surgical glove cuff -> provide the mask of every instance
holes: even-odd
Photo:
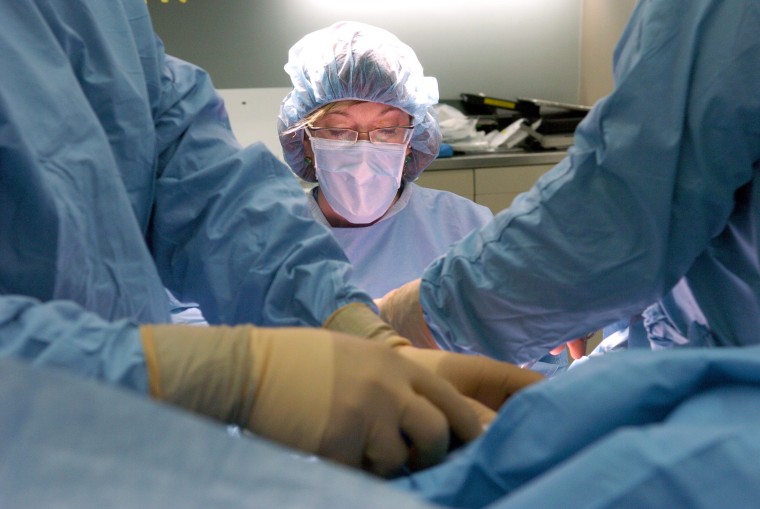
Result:
[[[252,378],[253,361],[248,341],[251,327],[211,328],[175,325],[141,326],[140,331],[148,375],[149,392],[152,397],[221,421],[246,426],[255,398],[255,385]]]
[[[312,453],[317,452],[328,422],[332,398],[334,367],[332,337],[328,331],[307,328],[207,327],[161,325],[140,327],[145,354],[150,394],[156,398],[221,421],[238,425],[268,438]],[[308,392],[292,389],[309,386]]]
[[[409,340],[400,336],[390,325],[385,322],[367,305],[360,303],[351,303],[338,309],[324,322],[323,327],[327,329],[380,341],[391,347],[407,346],[412,344]]]
[[[381,318],[402,336],[410,339],[413,345],[422,348],[438,349],[439,348],[424,318],[420,298],[420,279],[416,279],[388,293],[377,301]]]

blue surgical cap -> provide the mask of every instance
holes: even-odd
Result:
[[[373,26],[356,22],[340,22],[306,35],[291,48],[285,70],[290,75],[294,88],[283,100],[278,118],[278,131],[285,159],[295,173],[305,180],[316,181],[313,167],[305,161],[303,130],[287,131],[311,113],[326,104],[344,100],[356,100],[376,102],[399,108],[413,117],[414,129],[411,141],[410,159],[405,166],[403,178],[407,181],[414,181],[437,155],[441,141],[441,135],[433,105],[438,102],[437,79],[424,76],[422,67],[413,50],[389,32]]]

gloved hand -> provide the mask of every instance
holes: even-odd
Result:
[[[421,279],[416,279],[389,292],[380,299],[375,301],[379,308],[381,318],[388,323],[402,336],[408,338],[417,346],[434,345],[438,347],[424,318],[419,296],[419,291]]]
[[[342,334],[311,328],[202,327],[171,325],[144,326],[140,329],[148,373],[150,394],[156,398],[227,423],[237,424],[269,439],[355,467],[361,467],[380,475],[391,475],[404,465],[416,470],[441,461],[448,450],[450,435],[467,443],[482,431],[477,418],[463,397],[449,384],[404,358],[387,346]]]
[[[550,350],[550,354],[557,355],[562,352],[567,348],[571,356],[576,360],[586,355],[587,346],[587,342],[593,337],[594,333],[592,332],[582,337],[569,341]]]
[[[527,369],[481,356],[460,354],[437,349],[413,347],[412,343],[379,317],[369,307],[355,302],[339,309],[325,321],[324,328],[382,341],[392,346],[403,356],[425,367],[454,385],[461,394],[473,400],[473,408],[478,414],[482,424],[488,424],[495,415],[494,411],[499,409],[509,396],[527,386],[543,379],[542,375]],[[426,332],[432,343],[432,336],[424,322],[420,308],[417,322],[415,319],[401,321],[400,324],[406,333]],[[391,309],[400,309],[404,303],[400,301],[390,301]],[[403,285],[404,297],[411,295]],[[423,344],[429,341],[423,339],[415,344]],[[409,306],[414,310],[415,302],[410,302]],[[415,306],[419,307],[418,299]]]
[[[419,298],[419,289],[421,280],[417,279],[389,292],[380,299],[375,299],[376,304],[380,310],[380,316],[403,336],[410,339],[413,344],[421,346],[435,343],[429,328],[425,322]],[[551,355],[556,355],[563,351],[566,345],[573,359],[580,359],[586,352],[586,343],[594,335],[592,333],[582,337],[569,341],[565,344],[556,347],[550,351]]]

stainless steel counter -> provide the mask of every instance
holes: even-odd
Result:
[[[451,157],[435,159],[425,170],[426,172],[438,170],[447,170],[481,168],[549,164],[556,164],[566,155],[566,151],[546,151],[544,152],[510,152],[479,154],[457,155]]]

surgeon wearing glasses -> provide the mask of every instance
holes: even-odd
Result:
[[[394,35],[378,27],[356,22],[340,22],[305,35],[291,47],[285,67],[294,87],[282,102],[278,119],[278,129],[285,159],[296,174],[305,181],[315,183],[309,203],[313,217],[331,230],[354,267],[352,276],[357,285],[376,298],[419,276],[431,261],[445,252],[448,246],[493,218],[489,209],[450,192],[425,188],[412,183],[438,155],[441,136],[433,106],[438,100],[437,80],[426,76],[413,50]]]
[[[438,101],[437,81],[425,76],[414,52],[391,33],[367,24],[352,22],[340,22],[306,35],[291,47],[285,67],[294,87],[283,101],[278,118],[278,129],[285,159],[296,174],[306,181],[319,183],[313,190],[315,218],[335,231],[379,224],[406,210],[408,202],[415,193],[415,201],[426,199],[419,187],[410,184],[437,155],[441,138],[432,106]],[[481,217],[490,213],[462,198],[456,206],[478,211]],[[430,212],[425,216],[417,216],[405,220],[428,222]],[[468,231],[483,222],[469,219]],[[467,217],[477,216],[471,211]],[[404,251],[410,246],[405,242]]]
[[[405,160],[410,151],[409,144],[413,128],[409,114],[397,108],[380,103],[355,101],[341,101],[327,105],[318,111],[309,122],[306,128],[307,139],[304,148],[307,158],[315,163],[316,177],[320,185],[314,189],[314,196],[321,211],[329,224],[336,227],[365,226],[378,222],[398,200],[403,191],[402,176]]]
[[[285,159],[300,178],[319,184],[312,189],[311,212],[315,219],[330,229],[354,267],[353,278],[357,285],[376,298],[420,276],[429,264],[472,231],[486,225],[494,216],[488,208],[450,192],[420,187],[413,182],[436,157],[442,140],[433,106],[438,102],[438,81],[423,74],[423,68],[412,49],[386,30],[359,22],[340,22],[306,35],[291,48],[286,68],[294,87],[281,104],[278,126]],[[567,366],[566,356],[547,355],[532,368],[546,375],[555,375]],[[435,342],[429,341],[418,346],[438,348]]]

